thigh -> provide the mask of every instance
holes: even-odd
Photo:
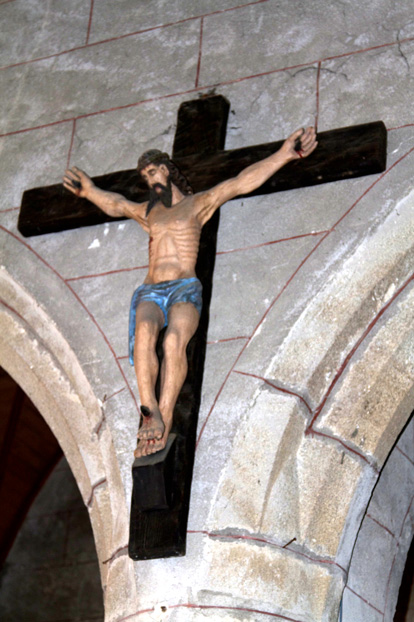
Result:
[[[164,314],[161,308],[155,302],[149,301],[142,301],[137,305],[136,312],[136,332],[144,326],[151,332],[158,334],[163,327],[165,322]]]

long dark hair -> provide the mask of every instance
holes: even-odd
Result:
[[[150,164],[158,166],[165,164],[168,169],[170,174],[171,182],[185,195],[190,195],[194,193],[188,181],[175,164],[170,158],[168,154],[156,149],[152,149],[143,153],[138,160],[137,169],[139,173]]]

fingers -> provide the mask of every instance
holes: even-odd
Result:
[[[303,128],[297,131],[291,136],[295,139],[294,148],[299,158],[303,158],[308,156],[313,152],[317,145],[316,134],[314,127],[309,127],[305,129]]]
[[[78,195],[82,187],[82,182],[81,177],[82,171],[76,167],[71,168],[66,170],[63,179],[63,183],[64,187]]]

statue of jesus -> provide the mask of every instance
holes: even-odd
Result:
[[[116,193],[104,191],[96,187],[88,175],[76,167],[66,170],[63,182],[65,187],[77,196],[88,199],[110,216],[123,216],[135,219],[149,236],[149,269],[143,284],[135,292],[132,298],[130,316],[130,360],[135,368],[141,404],[141,422],[138,432],[138,442],[134,454],[136,458],[160,451],[165,447],[172,424],[175,404],[187,374],[186,348],[198,325],[202,304],[202,286],[195,273],[201,229],[219,207],[227,201],[239,195],[249,193],[258,188],[288,162],[309,156],[317,146],[315,130],[310,128],[298,130],[289,136],[280,149],[269,157],[247,167],[235,177],[227,180],[206,191],[195,194],[166,153],[154,149],[146,152],[139,158],[137,169],[149,187],[150,197],[148,202],[135,203]],[[159,333],[166,326],[163,344],[164,355],[161,370],[160,398],[156,399],[155,389],[159,368],[156,346]]]

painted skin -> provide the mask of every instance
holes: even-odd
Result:
[[[186,196],[172,183],[171,207],[165,207],[161,201],[157,202],[147,215],[148,203],[135,203],[118,194],[101,190],[95,186],[87,174],[76,167],[67,170],[64,177],[64,186],[76,195],[88,199],[110,216],[125,216],[136,220],[149,235],[149,268],[144,283],[152,284],[170,280],[194,277],[202,227],[222,204],[240,194],[246,194],[259,187],[282,167],[290,161],[309,156],[317,146],[315,130],[311,127],[295,131],[285,142],[280,150],[271,156],[246,168],[236,177],[226,181],[205,192]],[[173,422],[173,410],[187,372],[186,347],[197,328],[200,317],[192,303],[177,303],[170,308],[164,341],[164,358],[161,370],[161,387],[159,404],[156,399],[155,390],[159,364],[155,349],[159,333],[164,324],[163,313],[155,302],[144,301],[137,306],[134,363],[141,403],[145,405],[138,434],[138,445],[134,452],[136,457],[152,454],[164,448]],[[149,187],[161,196],[163,187],[168,185],[169,171],[165,164],[150,164],[140,172]]]

